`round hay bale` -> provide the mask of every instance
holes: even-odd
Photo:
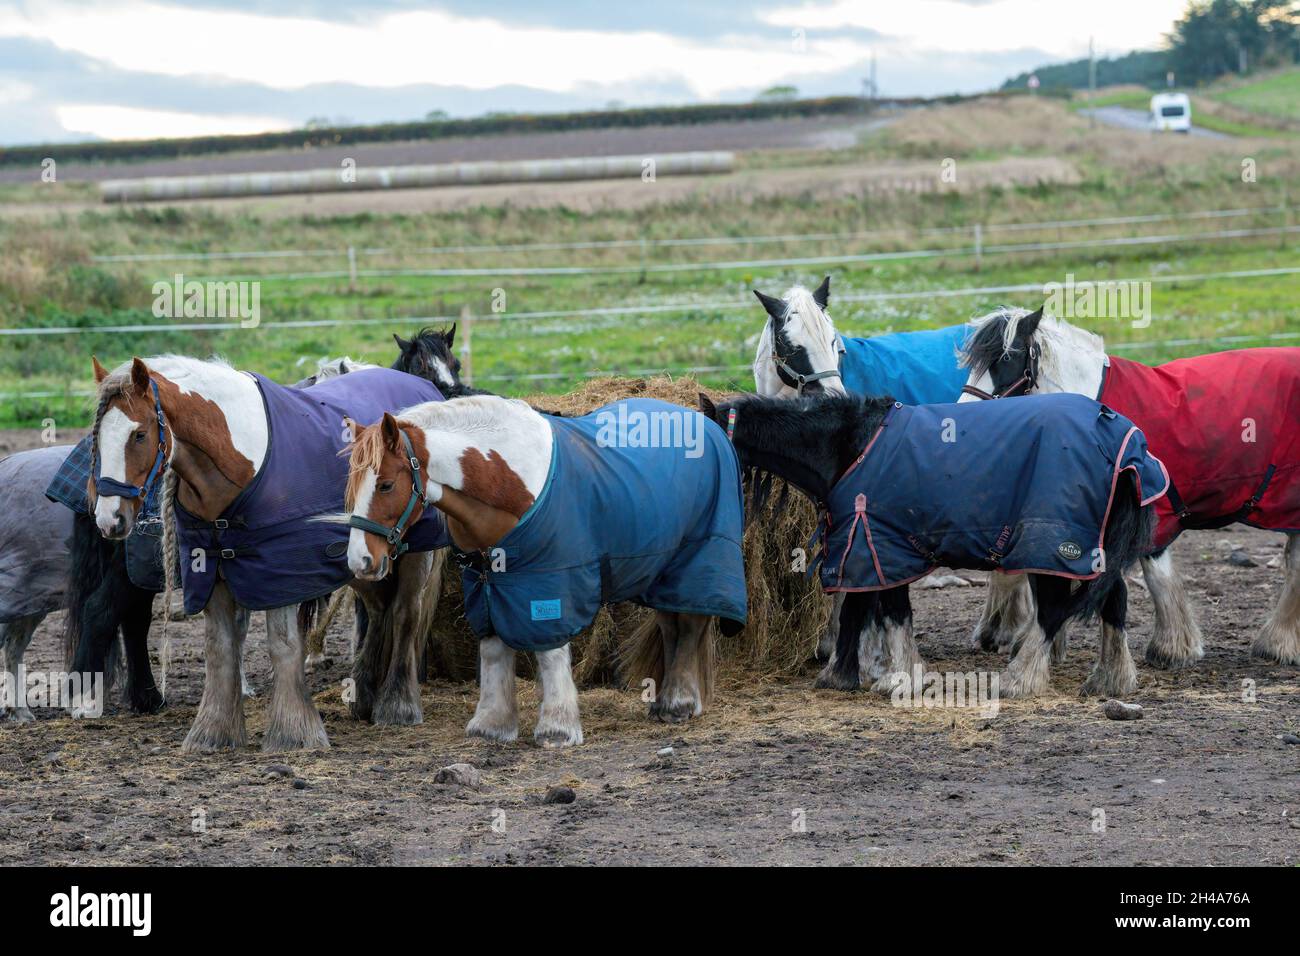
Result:
[[[816,580],[800,571],[799,557],[815,527],[818,514],[807,497],[791,489],[785,507],[775,516],[771,505],[762,516],[751,517],[742,541],[748,594],[748,624],[741,633],[725,639],[715,633],[722,666],[733,664],[767,674],[790,673],[800,668],[811,656],[828,619],[829,605]],[[700,391],[717,400],[726,394],[702,386],[692,377],[659,376],[650,378],[596,378],[569,394],[532,396],[527,400],[540,410],[571,416],[585,415],[606,404],[626,398],[649,397],[697,409]],[[654,613],[649,609],[625,603],[603,608],[592,625],[572,641],[575,680],[582,686],[635,684],[641,675],[619,674],[618,650],[625,640]],[[431,626],[429,656],[435,675],[458,680],[474,680],[477,673],[477,641],[464,616],[460,575],[454,563],[449,563],[444,579],[441,598]],[[518,655],[522,667],[531,667],[526,655]],[[810,565],[813,556],[807,553],[803,560]],[[779,489],[771,497],[782,497]]]

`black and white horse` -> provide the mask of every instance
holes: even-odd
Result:
[[[1150,537],[1152,516],[1129,472],[1119,471],[1103,526],[1105,559],[1099,575],[1085,581],[1050,573],[1023,573],[1035,613],[1017,635],[1017,651],[1001,681],[1001,693],[1008,696],[1030,696],[1047,690],[1050,645],[1059,630],[1071,618],[1100,615],[1103,625],[1102,655],[1084,690],[1109,695],[1131,690],[1137,680],[1124,635],[1128,599],[1123,573],[1135,563]],[[775,399],[750,396],[715,404],[702,394],[699,402],[704,413],[729,430],[745,470],[777,476],[798,487],[824,510],[838,481],[862,457],[894,404],[893,400],[852,395]],[[899,673],[910,675],[922,661],[913,638],[908,582],[894,586],[847,592],[841,607],[836,650],[816,685],[851,690],[874,680],[873,690],[889,693]],[[1008,482],[1018,480],[1020,465],[1008,461],[1005,470]]]

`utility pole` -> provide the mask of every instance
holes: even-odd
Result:
[[[1094,38],[1090,35],[1089,44],[1089,107],[1090,125],[1095,127],[1096,123],[1095,110],[1096,76],[1096,70],[1095,47]]]

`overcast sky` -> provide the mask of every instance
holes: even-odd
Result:
[[[882,95],[923,95],[984,90],[1029,67],[1086,55],[1091,32],[1101,54],[1158,46],[1186,0],[720,0],[453,0],[417,4],[399,0],[267,3],[256,0],[135,0],[0,2],[0,144],[261,131],[296,127],[313,117],[359,122],[416,119],[437,108],[457,117],[504,110],[556,110],[745,99],[774,84],[791,84],[807,95],[859,93],[873,52]]]

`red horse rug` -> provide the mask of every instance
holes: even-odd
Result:
[[[1162,549],[1184,529],[1217,528],[1236,522],[1274,531],[1300,531],[1300,348],[1260,348],[1224,352],[1173,361],[1153,368],[1110,355],[1098,400],[1134,421],[1144,432],[1152,452],[1164,463],[1173,481],[1166,497],[1155,504],[1159,521],[1154,544]]]

